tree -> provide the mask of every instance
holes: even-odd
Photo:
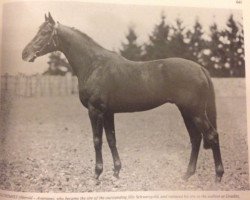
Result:
[[[164,13],[161,17],[161,22],[157,25],[155,27],[152,35],[149,36],[149,43],[145,45],[145,53],[143,57],[145,61],[146,60],[160,59],[172,57],[178,57],[187,58],[191,56],[188,56],[188,46],[186,41],[185,28],[181,19],[177,18],[174,26],[171,26],[165,23],[165,17]]]
[[[165,23],[165,16],[163,13],[161,17],[161,22],[157,25],[156,25],[152,34],[152,35],[149,36],[149,43],[147,44],[145,44],[145,53],[143,56],[143,60],[147,60],[160,59],[164,58],[171,57],[171,51],[169,47],[170,37],[170,31],[171,27]]]
[[[233,15],[230,15],[226,23],[226,28],[220,29],[215,21],[209,28],[210,31],[209,38],[205,37],[202,25],[197,18],[192,29],[188,30],[184,25],[182,19],[177,18],[173,26],[166,23],[165,17],[162,13],[160,22],[156,24],[153,31],[149,37],[149,41],[144,44],[143,53],[141,53],[142,48],[136,48],[131,44],[136,44],[136,34],[131,30],[127,36],[128,43],[123,45],[123,50],[121,50],[121,54],[130,59],[136,60],[140,60],[137,56],[135,58],[131,57],[140,53],[141,57],[141,60],[148,60],[162,59],[172,57],[179,57],[188,59],[199,63],[205,67],[210,72],[211,76],[218,77],[245,77],[244,44],[244,37],[242,24],[240,24],[234,19]]]
[[[227,24],[227,28],[224,30],[223,35],[226,41],[224,44],[223,48],[226,50],[226,54],[224,60],[223,60],[225,64],[229,69],[230,73],[230,76],[234,76],[238,77],[241,76],[245,76],[244,47],[243,29],[242,27],[241,31],[233,17],[232,13],[228,19]]]
[[[226,77],[231,77],[229,76],[238,77],[244,77],[245,75],[244,47],[243,27],[240,27],[234,19],[232,14],[230,15],[227,21],[226,25],[227,25],[226,29],[219,31],[216,22],[210,27],[211,37],[211,41],[207,41],[207,49],[209,49],[209,53],[206,55],[204,55],[204,60],[206,61],[206,65],[205,65],[213,76]]]
[[[140,48],[142,47],[137,44],[137,36],[133,28],[134,27],[129,27],[129,29],[128,33],[126,37],[127,41],[127,43],[122,43],[122,49],[120,51],[121,55],[130,60],[137,61],[141,59],[142,49]]]
[[[192,32],[191,30],[188,30],[186,36],[187,36],[188,44],[188,51],[187,58],[194,61],[199,63],[203,65],[204,63],[202,58],[203,52],[205,48],[205,40],[203,39],[203,35],[204,33],[203,28],[198,19],[196,19]]]
[[[70,72],[72,73],[71,67],[70,66],[66,59],[67,58],[62,58],[60,52],[54,52],[49,55],[49,60],[48,62],[49,66],[47,70],[42,74],[47,75],[64,75],[68,72]]]
[[[239,33],[238,40],[239,38],[238,43],[238,51],[237,49],[238,57],[238,69],[240,69],[239,74],[240,77],[245,77],[245,57],[244,40],[244,32],[242,24],[240,24],[240,27],[241,31]]]
[[[185,39],[186,41],[185,34],[185,28],[183,25],[183,21],[179,18],[177,18],[175,22],[176,23],[175,26],[172,27],[173,31],[173,34],[169,43],[169,47],[171,50],[170,56],[173,57],[177,57],[186,58],[190,57],[187,55],[189,54],[187,42],[186,44]]]
[[[207,50],[208,53],[203,53],[203,59],[205,63],[204,67],[209,71],[212,76],[220,77],[222,76],[226,76],[225,71],[226,70],[223,70],[224,65],[223,62],[225,55],[225,51],[223,48],[222,37],[222,33],[218,28],[217,24],[214,22],[210,27],[210,40],[206,42],[205,46],[205,50]],[[202,51],[205,52],[207,52],[206,51]]]

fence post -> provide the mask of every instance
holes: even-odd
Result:
[[[72,74],[71,79],[71,94],[74,94],[75,90],[74,92],[74,76]]]
[[[3,80],[2,87],[1,96],[2,94],[2,100],[5,101],[9,91],[8,92],[9,88],[9,74],[8,73],[4,73],[6,74],[2,75]]]
[[[19,78],[19,77],[17,74],[15,77],[14,88],[14,92],[15,96],[18,96],[18,90],[19,82],[18,84]]]
[[[33,78],[32,80],[33,75],[32,74],[29,78],[29,83],[30,97],[34,96],[33,95],[32,86],[32,82]]]
[[[9,76],[8,78],[8,73],[7,73],[3,76],[5,76],[5,82],[4,89],[7,93],[8,87],[8,82]]]

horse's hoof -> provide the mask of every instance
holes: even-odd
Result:
[[[191,175],[187,174],[185,174],[182,176],[182,180],[187,181],[189,180],[187,179],[189,179]]]
[[[96,164],[95,171],[95,173],[94,178],[98,180],[99,178],[99,177],[103,171],[103,165],[101,164]]]
[[[99,180],[99,178],[100,174],[95,174],[94,177],[95,180]]]
[[[220,183],[222,179],[222,176],[216,176],[215,179],[215,183]]]
[[[91,185],[89,186],[93,187],[100,184],[101,181],[97,179],[94,177],[92,178],[91,178],[87,181],[88,185]]]
[[[95,185],[100,185],[101,181],[97,179],[96,180]]]
[[[119,179],[119,171],[114,171],[113,176],[118,179]]]
[[[186,181],[196,172],[186,172],[182,177],[183,180]]]
[[[116,173],[116,172],[112,175],[116,178],[119,179],[119,172]]]

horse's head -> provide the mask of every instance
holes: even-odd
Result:
[[[56,34],[57,25],[49,13],[47,18],[46,13],[45,16],[45,20],[39,28],[38,32],[35,36],[27,45],[24,49],[22,53],[22,59],[26,61],[32,62],[38,57],[54,51],[57,50],[57,32]]]

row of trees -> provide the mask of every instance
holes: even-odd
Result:
[[[222,29],[219,29],[215,21],[209,28],[209,35],[205,35],[202,25],[197,18],[192,29],[187,29],[180,18],[177,18],[174,25],[166,23],[165,15],[163,13],[160,23],[155,26],[153,32],[149,37],[149,41],[140,46],[137,42],[137,35],[133,27],[129,27],[128,33],[126,37],[127,42],[123,43],[119,53],[128,59],[136,61],[142,60],[143,61],[173,57],[180,57],[192,60],[201,64],[209,71],[212,76],[217,77],[245,77],[244,45],[243,28],[241,24],[236,21],[232,15],[230,15],[226,23],[226,28]]]

